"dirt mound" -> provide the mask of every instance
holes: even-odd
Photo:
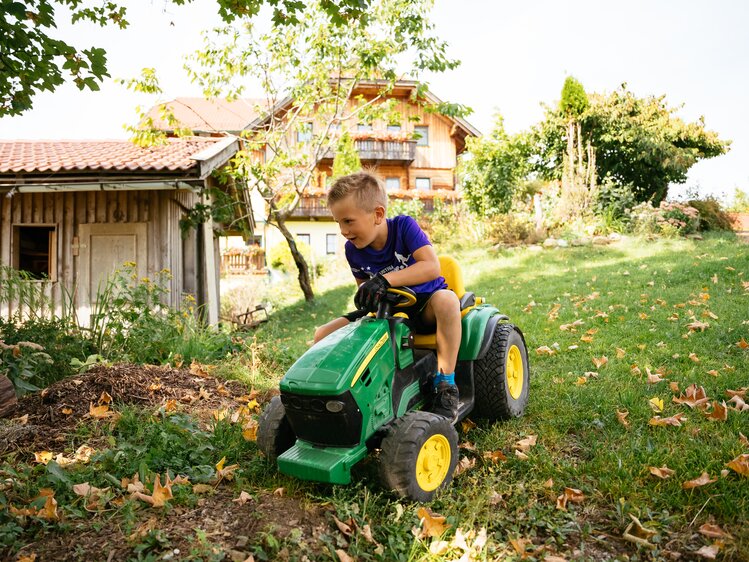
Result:
[[[57,382],[41,392],[22,398],[8,417],[23,419],[23,425],[11,424],[0,426],[0,455],[14,449],[27,451],[59,448],[60,443],[82,419],[91,417],[90,409],[104,403],[108,394],[112,401],[111,408],[116,411],[118,405],[131,404],[157,408],[172,401],[174,405],[182,405],[200,417],[210,417],[210,412],[227,408],[235,408],[242,402],[246,403],[250,390],[238,381],[223,381],[211,376],[201,367],[181,368],[121,364],[113,366],[98,366],[83,374]],[[267,396],[257,396],[259,402],[264,402]]]

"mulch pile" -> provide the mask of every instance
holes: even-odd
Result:
[[[119,404],[127,404],[158,408],[170,401],[200,417],[208,418],[213,411],[237,407],[246,401],[251,390],[238,381],[223,381],[211,376],[201,367],[181,368],[121,364],[113,366],[96,366],[86,373],[57,382],[39,393],[24,397],[6,417],[22,423],[0,423],[0,455],[16,450],[29,454],[34,451],[59,449],[79,422],[84,419],[90,420],[90,406],[98,406],[105,392],[112,398],[111,408],[116,411]],[[261,403],[269,398],[266,394],[255,397]]]

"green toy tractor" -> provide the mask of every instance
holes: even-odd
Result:
[[[414,335],[397,309],[415,302],[414,294],[407,288],[391,288],[380,304],[375,317],[367,316],[336,331],[314,345],[293,364],[280,382],[280,396],[273,397],[260,416],[257,440],[260,449],[285,474],[302,479],[337,484],[350,484],[352,467],[374,449],[379,449],[379,471],[384,486],[403,496],[419,501],[430,501],[438,490],[450,483],[458,460],[458,434],[451,421],[428,411],[432,377],[436,371],[436,335]],[[468,416],[493,421],[522,416],[528,400],[529,386],[529,362],[523,334],[496,308],[465,291],[459,266],[450,256],[441,256],[442,276],[460,299],[462,314],[462,335],[455,378],[460,392],[459,420]]]

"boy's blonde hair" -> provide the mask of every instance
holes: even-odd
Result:
[[[377,206],[381,206],[387,210],[387,195],[383,182],[373,173],[362,171],[338,178],[333,184],[327,193],[327,207],[353,194],[356,206],[361,209],[368,212],[372,212]]]

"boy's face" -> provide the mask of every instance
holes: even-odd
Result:
[[[385,209],[380,206],[371,211],[366,211],[357,205],[353,195],[351,195],[330,205],[330,210],[334,219],[338,224],[342,235],[348,240],[352,242],[357,249],[365,248],[374,242],[378,237],[378,226],[382,224],[385,216]]]

